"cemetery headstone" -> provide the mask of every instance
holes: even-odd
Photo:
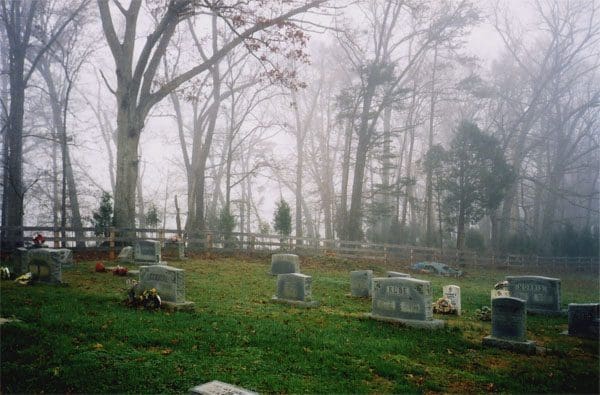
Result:
[[[161,251],[160,242],[153,240],[137,240],[134,246],[134,258],[136,262],[141,262],[151,264],[161,264]]]
[[[510,296],[510,292],[506,289],[492,289],[491,292],[491,300],[492,300],[499,297],[508,297]]]
[[[62,283],[62,263],[63,257],[62,253],[55,249],[47,248],[37,248],[28,250],[28,271],[32,273],[33,281],[51,284],[58,284]]]
[[[273,254],[271,258],[271,274],[274,275],[293,273],[299,273],[299,259],[298,255],[292,254]]]
[[[461,316],[461,290],[459,286],[453,285],[443,286],[443,294],[451,303],[457,315]]]
[[[358,270],[356,271],[351,271],[350,274],[351,296],[356,297],[371,297],[372,287],[373,270]]]
[[[134,259],[133,258],[134,254],[133,249],[134,248],[130,246],[127,246],[123,247],[118,256],[118,261],[122,263],[132,263]]]
[[[565,313],[561,309],[561,283],[560,279],[540,276],[507,276],[508,287],[511,297],[519,298],[525,300],[527,305],[527,311],[529,312],[550,315],[560,315]]]
[[[25,247],[20,247],[15,250],[11,256],[9,268],[13,276],[17,277],[28,272],[29,270],[29,256],[28,251]]]
[[[296,273],[288,273],[286,274],[281,274],[277,276],[277,294],[271,299],[275,302],[285,303],[303,307],[313,307],[318,306],[318,302],[312,300],[312,277],[304,274]]]
[[[484,346],[488,346],[506,349],[528,354],[534,354],[536,349],[535,343],[526,339],[526,324],[527,312],[525,300],[513,297],[499,297],[492,300],[492,334],[485,337],[482,342]]]
[[[153,265],[151,266],[141,266],[139,269],[140,289],[147,289],[156,288],[159,296],[161,297],[162,303],[166,308],[177,310],[193,309],[194,304],[185,300],[185,270],[163,265]]]
[[[199,385],[194,387],[189,390],[189,395],[258,395],[258,393],[254,392],[226,383],[216,380],[210,382]]]
[[[397,277],[406,278],[410,278],[411,276],[410,274],[394,271],[386,271],[387,277]]]
[[[431,286],[429,281],[420,280],[411,278],[392,277],[390,278],[373,278],[372,305],[372,313],[367,316],[374,319],[391,322],[399,322],[409,326],[431,329],[438,329],[444,326],[444,321],[433,319]]]
[[[165,242],[164,249],[164,253],[163,255],[167,257],[176,259],[181,260],[185,259],[185,245],[183,241],[179,240],[174,241],[170,240]]]
[[[587,338],[598,340],[600,335],[599,333],[600,319],[600,303],[587,303],[583,304],[575,303],[570,303],[568,306],[568,335],[573,336]]]
[[[55,250],[57,255],[57,259],[61,262],[61,267],[64,268],[68,268],[73,266],[73,254],[72,250],[65,248],[60,248],[58,249],[53,249]]]

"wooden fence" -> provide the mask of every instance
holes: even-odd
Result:
[[[131,245],[138,239],[159,240],[163,245],[179,240],[183,241],[190,252],[202,252],[211,251],[260,253],[267,254],[284,251],[304,256],[327,256],[352,259],[360,259],[408,265],[422,261],[436,261],[459,267],[505,267],[529,269],[548,269],[554,271],[572,271],[598,273],[600,266],[600,257],[547,257],[527,255],[480,255],[472,251],[460,251],[453,249],[440,249],[416,246],[306,238],[284,237],[272,235],[233,233],[227,240],[220,233],[208,231],[194,236],[179,234],[177,230],[169,229],[107,229],[100,235],[95,235],[95,228],[83,228],[77,234],[71,227],[63,230],[50,227],[22,227],[25,246],[38,232],[45,236],[47,246],[58,248],[63,247],[75,249],[108,251],[112,260],[124,245]]]

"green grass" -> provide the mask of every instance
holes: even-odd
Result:
[[[196,312],[152,312],[127,308],[121,303],[126,294],[125,278],[93,272],[94,262],[83,262],[62,274],[68,286],[19,286],[11,281],[2,281],[0,315],[22,320],[1,326],[1,393],[183,393],[193,386],[212,380],[221,380],[263,393],[331,393],[482,392],[493,391],[513,393],[534,392],[599,392],[598,342],[560,335],[567,327],[566,317],[528,316],[528,338],[549,349],[545,355],[527,356],[481,346],[481,338],[491,332],[490,323],[476,321],[475,309],[489,304],[489,292],[494,283],[513,273],[475,271],[458,280],[426,275],[417,276],[431,281],[436,297],[441,296],[442,285],[453,283],[462,288],[463,313],[461,317],[436,316],[449,322],[445,329],[433,332],[384,323],[363,318],[370,309],[370,300],[349,298],[349,270],[369,267],[382,276],[387,268],[375,264],[326,260],[302,260],[302,272],[313,276],[313,297],[322,304],[316,309],[295,308],[269,302],[275,290],[275,278],[268,275],[269,260],[217,259],[169,263],[186,270],[186,297],[196,304]],[[597,301],[599,292],[597,278],[562,275],[562,303]]]

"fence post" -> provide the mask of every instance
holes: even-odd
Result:
[[[109,231],[109,259],[114,261],[115,257],[115,231],[114,227],[111,227]]]
[[[160,245],[163,246],[164,244],[165,238],[165,234],[164,229],[160,229],[158,233]]]
[[[253,251],[255,246],[255,236],[253,235],[249,237],[249,242],[248,246],[249,250]]]
[[[212,235],[211,233],[207,233],[206,236],[206,246],[208,250],[211,250],[213,248],[213,244]]]
[[[60,238],[59,233],[56,229],[53,233],[54,241],[53,240],[54,248],[60,248]],[[66,247],[65,245],[64,247]]]
[[[409,253],[410,254],[409,261],[410,265],[414,264],[413,263],[413,250],[414,249],[410,248]]]

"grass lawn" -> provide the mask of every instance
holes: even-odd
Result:
[[[154,312],[127,308],[122,303],[126,296],[126,278],[94,272],[94,262],[82,262],[62,273],[67,286],[20,286],[11,281],[2,281],[0,316],[20,319],[1,326],[1,393],[184,393],[191,387],[212,380],[219,380],[263,393],[392,393],[419,392],[599,393],[598,342],[561,335],[567,328],[567,317],[527,316],[528,338],[548,350],[544,355],[527,356],[481,346],[481,339],[491,333],[491,324],[475,319],[475,309],[489,304],[490,289],[506,275],[520,273],[471,271],[462,279],[450,279],[427,275],[414,276],[432,282],[435,298],[440,297],[443,285],[454,283],[462,288],[463,316],[435,316],[447,320],[447,328],[435,332],[366,319],[363,314],[370,312],[370,300],[350,298],[349,270],[373,269],[376,275],[384,275],[385,270],[404,270],[367,263],[304,259],[301,264],[302,272],[313,276],[313,298],[322,304],[310,310],[269,302],[275,291],[276,278],[269,275],[269,259],[213,258],[168,263],[186,270],[186,298],[196,304],[196,312]],[[562,304],[598,301],[599,288],[597,276],[562,276]]]

